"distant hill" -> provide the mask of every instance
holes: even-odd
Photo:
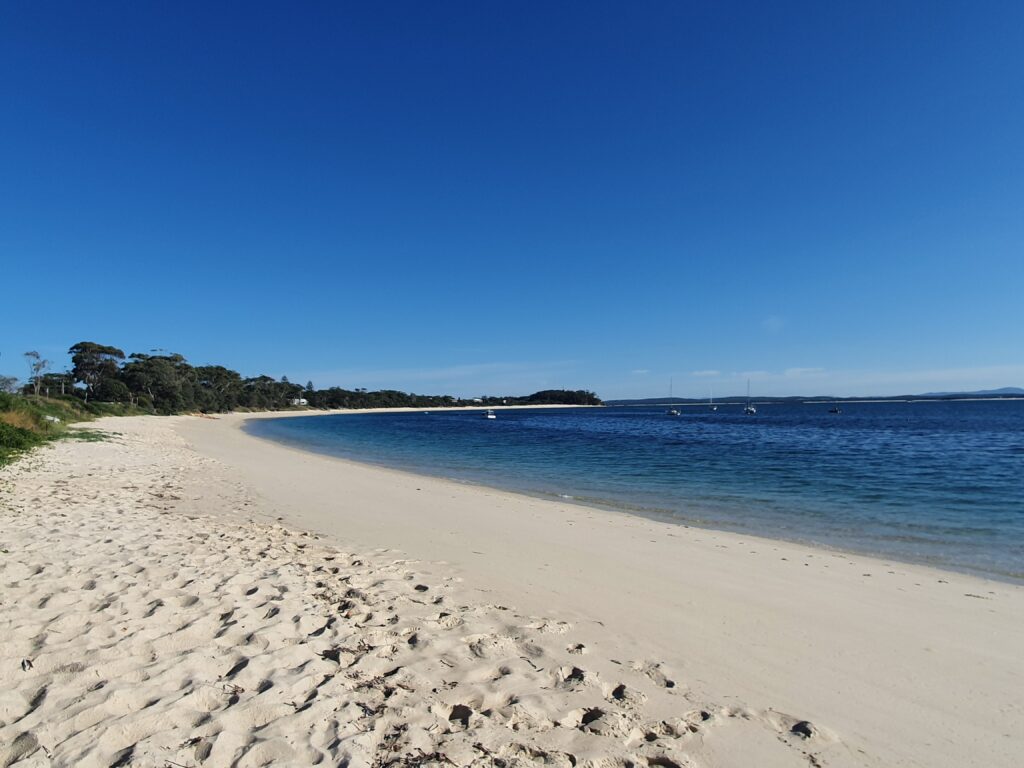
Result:
[[[1003,398],[1024,397],[1024,388],[1014,387],[1005,387],[997,389],[963,392],[933,392],[921,394],[907,394],[888,396],[860,397],[841,397],[822,395],[813,396],[755,397],[751,399],[758,403],[779,403],[832,402],[856,400],[909,400],[932,399],[963,399],[980,397]],[[709,403],[707,398],[688,398],[672,397],[662,398],[607,400],[604,404],[608,406],[681,405],[696,405]],[[715,398],[715,404],[730,404],[745,403],[748,399],[744,396]]]
[[[952,396],[957,397],[1012,396],[1024,396],[1024,389],[1017,387],[1004,387],[998,389],[973,391],[971,392],[933,392],[920,395],[922,397],[948,397]]]
[[[610,400],[604,401],[605,406],[628,405],[632,406],[651,405],[693,405],[708,404],[708,398],[661,397],[657,398]],[[772,402],[792,402],[796,403],[810,401],[830,402],[843,399],[832,396],[789,396],[787,397],[755,397],[749,398],[759,403]],[[715,397],[714,404],[729,404],[746,403],[748,398],[744,396],[732,396],[728,397]]]

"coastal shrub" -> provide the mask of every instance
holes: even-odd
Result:
[[[30,430],[11,425],[5,421],[0,421],[0,464],[5,463],[17,454],[42,443],[42,437]]]
[[[57,425],[90,418],[87,414],[72,401],[62,399],[31,396],[19,396],[0,401],[0,419],[9,424],[31,430],[49,432]]]
[[[23,430],[33,431],[37,429],[38,425],[34,414],[26,410],[13,410],[0,413],[0,423]]]
[[[107,434],[93,430],[67,430],[70,423],[90,421],[99,416],[110,415],[130,415],[144,411],[127,403],[87,402],[72,394],[49,396],[0,394],[0,464],[7,463],[17,454],[49,440],[64,438],[93,441],[107,438]]]

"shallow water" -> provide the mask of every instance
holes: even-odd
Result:
[[[827,404],[759,405],[757,416],[745,416],[739,406],[722,405],[716,413],[704,407],[683,407],[681,417],[668,417],[662,408],[619,408],[498,411],[498,419],[486,421],[478,411],[320,416],[251,421],[246,428],[250,433],[302,448],[366,462],[539,495],[569,497],[582,502],[699,525],[812,543],[957,569],[1010,580],[1024,580],[1024,401],[843,404],[843,414],[829,414]]]

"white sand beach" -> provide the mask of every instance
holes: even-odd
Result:
[[[0,766],[463,766],[913,766],[924,768],[1021,765],[1024,746],[1024,587],[944,571],[684,526],[367,466],[292,449],[249,436],[239,428],[248,414],[219,417],[137,417],[100,420],[93,426],[113,434],[104,442],[58,441],[0,470]]]

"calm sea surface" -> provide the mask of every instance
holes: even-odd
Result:
[[[681,417],[666,416],[663,408],[630,407],[497,412],[496,420],[485,420],[479,411],[323,416],[251,421],[246,428],[250,433],[310,450],[381,465],[544,496],[569,497],[580,502],[692,524],[818,544],[968,571],[1014,581],[1024,581],[1024,401],[843,404],[843,414],[829,414],[827,405],[759,405],[757,416],[745,416],[737,405],[722,405],[716,413],[704,407],[683,407]]]

